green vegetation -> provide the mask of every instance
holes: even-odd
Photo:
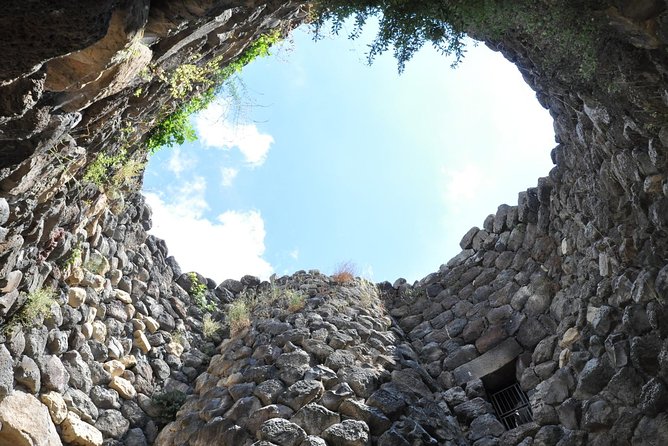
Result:
[[[431,43],[440,53],[453,56],[453,66],[459,63],[464,53],[464,42],[465,32],[473,34],[476,38],[487,38],[494,41],[512,35],[528,47],[543,48],[549,51],[534,51],[534,55],[542,60],[533,61],[547,70],[556,71],[559,75],[565,68],[584,79],[591,79],[596,69],[596,39],[601,36],[600,29],[587,12],[587,3],[575,5],[565,0],[555,0],[548,6],[540,2],[501,2],[493,0],[315,0],[312,22],[317,36],[322,35],[323,28],[330,23],[332,32],[338,34],[347,18],[353,20],[354,28],[349,37],[358,38],[363,27],[372,16],[379,19],[379,32],[369,47],[368,59],[370,63],[380,54],[392,48],[400,73],[405,68],[405,64],[425,43]]]
[[[76,263],[81,261],[82,256],[83,252],[81,248],[81,242],[78,242],[71,250],[69,254],[66,259],[62,262],[60,266],[65,269],[75,265]]]
[[[250,326],[250,311],[246,299],[240,298],[230,304],[227,314],[227,319],[230,329],[231,336],[239,333],[244,329]]]
[[[210,314],[204,314],[202,329],[203,333],[206,338],[212,338],[221,330],[222,326],[220,322],[213,320]]]
[[[213,302],[209,302],[206,296],[207,286],[199,280],[197,274],[193,272],[189,272],[188,275],[191,283],[189,292],[195,301],[195,303],[199,309],[203,311],[210,312],[215,311],[216,307]]]
[[[393,47],[393,53],[398,63],[399,72],[403,71],[406,63],[426,42],[430,42],[442,54],[455,56],[454,64],[458,63],[463,55],[464,43],[463,30],[452,25],[459,22],[453,20],[456,16],[451,2],[435,0],[418,1],[398,0],[316,0],[314,6],[314,17],[312,21],[318,37],[326,24],[331,21],[331,31],[337,35],[341,30],[344,22],[349,18],[354,19],[354,28],[349,37],[356,38],[360,36],[363,27],[371,17],[377,17],[379,21],[379,31],[373,42],[369,45],[368,62],[373,62],[374,58]]]
[[[83,177],[83,180],[94,184],[99,188],[104,190],[112,195],[116,194],[121,190],[126,189],[138,180],[145,167],[145,162],[139,161],[128,157],[126,150],[122,148],[114,155],[102,153],[98,154],[97,158],[89,165]]]
[[[51,313],[51,306],[56,302],[56,294],[54,290],[45,288],[41,288],[28,294],[23,306],[16,312],[2,328],[2,333],[10,333],[17,329],[19,326],[28,327],[39,325],[44,317]]]
[[[306,303],[304,294],[298,291],[290,290],[285,290],[285,294],[287,298],[288,302],[288,310],[291,312],[295,312],[300,310],[304,308]]]
[[[151,399],[154,404],[159,408],[159,416],[158,418],[160,422],[166,424],[175,420],[177,414],[180,408],[184,403],[186,399],[186,394],[178,390],[173,390],[158,394],[154,394]]]
[[[171,341],[177,343],[183,347],[187,346],[186,345],[186,335],[185,331],[177,330],[171,333]]]
[[[190,63],[181,65],[168,77],[164,76],[160,78],[168,83],[171,96],[180,100],[191,97],[171,113],[163,117],[151,132],[146,142],[146,147],[149,152],[153,153],[162,147],[169,147],[196,140],[196,135],[189,119],[191,115],[206,108],[225,87],[232,84],[230,79],[246,65],[258,57],[269,55],[269,48],[281,38],[281,33],[277,30],[272,33],[261,36],[246,49],[243,54],[223,68],[219,67],[223,60],[222,56],[215,57],[202,66]]]

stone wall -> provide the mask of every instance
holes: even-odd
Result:
[[[554,66],[544,36],[519,27],[500,36],[482,26],[470,31],[515,63],[555,121],[554,169],[533,188],[519,194],[517,206],[504,205],[461,239],[462,252],[413,286],[402,280],[373,286],[360,278],[343,284],[313,270],[263,283],[251,276],[218,284],[197,274],[183,274],[163,241],[148,235],[152,215],[133,183],[114,193],[81,179],[101,153],[141,162],[148,156],[142,148],[151,127],[178,106],[165,78],[184,62],[232,61],[258,36],[275,28],[287,32],[305,16],[298,2],[230,3],[210,0],[147,2],[100,2],[84,8],[52,2],[10,5],[0,17],[3,52],[8,60],[0,73],[0,444],[158,445],[408,445],[412,444],[493,445],[668,445],[668,165],[667,22],[665,1],[583,1],[578,13],[601,26],[593,44],[597,62],[593,78],[577,73],[578,60]],[[491,392],[514,381],[527,394],[533,420],[507,431],[491,404]],[[229,311],[242,300],[254,310],[249,321],[236,329]],[[559,16],[549,6],[566,2],[527,2],[527,10],[544,7],[546,20]],[[206,314],[227,327],[217,331],[205,326]],[[585,30],[566,30],[562,37]]]

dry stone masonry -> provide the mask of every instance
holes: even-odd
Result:
[[[203,67],[213,59],[228,65],[259,37],[276,30],[284,34],[306,19],[308,7],[301,2],[225,2],[217,0],[127,0],[90,2],[10,1],[0,14],[0,45],[5,62],[0,68],[0,445],[256,446],[555,445],[668,445],[668,8],[663,0],[586,1],[577,6],[578,15],[600,25],[595,36],[559,20],[558,8],[573,8],[570,2],[526,1],[526,11],[544,10],[541,28],[517,27],[503,33],[481,20],[469,32],[514,62],[553,117],[557,144],[551,153],[555,167],[538,182],[463,236],[460,253],[419,282],[338,281],[315,270],[263,281],[251,276],[220,282],[182,271],[163,241],[150,235],[151,213],[133,180],[148,155],[144,148],[152,128],[180,107],[170,77],[183,64]],[[586,42],[594,49],[595,61],[554,63],[554,54]],[[139,166],[113,185],[89,174],[102,167]],[[497,9],[499,20],[508,17],[509,3]]]

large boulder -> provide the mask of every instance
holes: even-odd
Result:
[[[19,391],[15,391],[0,401],[0,444],[15,446],[61,446],[62,444],[48,411],[47,407],[32,395]]]

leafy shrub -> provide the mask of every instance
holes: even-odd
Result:
[[[151,399],[156,406],[158,406],[160,415],[159,415],[158,420],[162,423],[166,424],[175,420],[176,415],[186,399],[186,394],[178,390],[173,390],[158,394],[154,394]]]
[[[177,68],[167,80],[172,98],[181,100],[191,95],[189,100],[181,105],[174,111],[163,118],[150,133],[146,143],[147,150],[152,153],[163,147],[171,147],[196,140],[196,133],[190,122],[190,116],[206,108],[223,89],[228,79],[257,57],[262,57],[269,54],[269,48],[281,38],[281,33],[277,30],[269,34],[262,35],[248,47],[238,58],[221,69],[220,64],[223,59],[221,55],[214,58],[201,67],[194,64],[185,64]]]
[[[406,63],[426,42],[430,42],[436,50],[446,55],[453,55],[455,59],[453,65],[458,63],[463,55],[464,44],[463,40],[465,36],[461,29],[454,26],[456,17],[452,2],[438,0],[416,1],[374,0],[316,0],[314,4],[314,16],[312,23],[316,32],[316,36],[320,36],[325,25],[331,22],[332,33],[338,34],[347,18],[353,18],[355,26],[349,37],[357,38],[370,17],[379,17],[379,31],[373,42],[369,45],[368,62],[372,63],[375,57],[385,52],[391,47],[398,64],[399,73],[403,71]]]
[[[403,71],[406,63],[425,43],[431,43],[438,52],[454,57],[453,66],[458,64],[463,56],[465,32],[472,32],[477,37],[498,40],[511,33],[528,45],[550,50],[534,52],[536,56],[541,58],[542,66],[559,74],[563,73],[565,67],[582,79],[591,79],[596,69],[596,39],[603,35],[598,22],[591,19],[596,15],[586,13],[596,1],[570,2],[563,0],[551,1],[549,7],[542,2],[501,2],[494,0],[315,0],[312,21],[317,36],[321,36],[323,28],[331,23],[332,32],[339,34],[346,19],[353,18],[354,28],[349,37],[356,38],[360,36],[362,28],[371,17],[379,17],[379,32],[369,46],[368,59],[370,64],[376,56],[391,48],[398,63],[399,73]]]
[[[193,272],[189,272],[188,275],[191,283],[189,292],[195,301],[195,303],[200,310],[210,312],[215,310],[217,308],[213,302],[209,302],[206,296],[207,286],[203,283],[199,281],[197,274]]]

